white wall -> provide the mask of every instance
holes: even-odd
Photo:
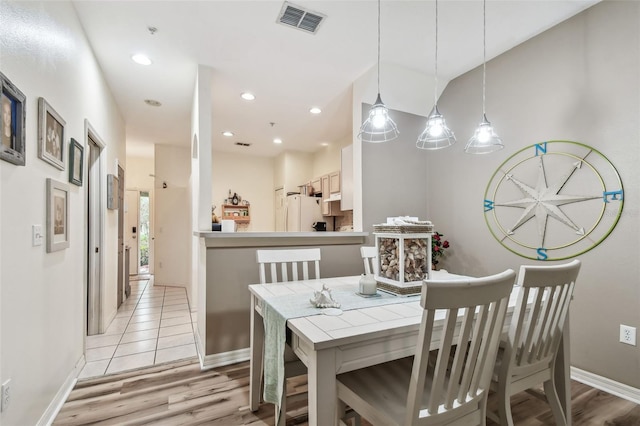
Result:
[[[153,191],[155,183],[154,177],[149,175],[155,174],[155,161],[153,157],[145,157],[127,156],[125,175],[125,189],[146,190]]]
[[[284,182],[285,192],[297,192],[300,190],[299,186],[309,182],[314,177],[312,173],[313,163],[313,155],[309,153],[297,151],[289,151],[285,153],[284,160],[284,168],[285,172],[284,177]]]
[[[225,198],[228,198],[228,192],[236,193],[250,202],[250,212],[251,220],[249,224],[240,226],[238,230],[254,232],[274,232],[274,162],[273,158],[246,155],[242,155],[215,151],[212,155],[212,180],[215,184],[212,193],[212,204],[217,206],[215,211],[220,219],[222,212],[221,207]]]
[[[46,244],[36,247],[31,246],[31,225],[46,223],[45,184],[47,178],[68,183],[68,170],[60,171],[37,157],[37,98],[43,96],[66,122],[67,140],[71,137],[84,144],[84,119],[88,120],[107,145],[104,152],[106,169],[103,173],[117,174],[116,159],[125,164],[125,132],[123,120],[84,35],[72,5],[68,2],[19,2],[1,1],[0,6],[0,49],[2,53],[0,69],[26,96],[26,166],[19,167],[0,160],[0,260],[0,382],[12,379],[11,406],[0,416],[0,423],[7,425],[36,425],[58,393],[74,377],[76,364],[83,359],[85,329],[86,283],[85,273],[86,263],[86,167],[83,187],[70,184],[70,245],[68,249],[46,254]],[[117,289],[117,211],[105,211],[105,256],[106,316],[115,312],[115,297]]]
[[[319,148],[313,155],[313,168],[312,177],[317,177],[337,171],[341,169],[341,149],[353,143],[351,135],[347,136],[341,140],[330,143],[328,146]]]
[[[154,238],[154,285],[163,285],[185,287],[188,292],[190,287],[191,243],[192,234],[191,221],[191,212],[189,208],[189,190],[191,171],[191,153],[189,148],[172,146],[155,145],[155,167]]]
[[[189,180],[191,213],[191,230],[204,231],[211,229],[211,194],[212,190],[211,169],[211,146],[212,136],[211,125],[212,103],[211,94],[212,68],[202,65],[198,65],[198,70],[194,85],[194,90],[191,119],[191,175]],[[198,312],[206,312],[206,250],[203,239],[191,235],[191,282],[189,294],[191,310],[195,307]],[[201,360],[205,354],[204,343],[206,339],[206,315],[197,315],[196,332],[196,342]]]

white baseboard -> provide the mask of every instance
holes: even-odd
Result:
[[[209,369],[228,365],[240,362],[248,361],[250,358],[250,348],[246,348],[212,355],[205,355],[205,349],[203,341],[200,338],[200,333],[198,332],[197,323],[195,323],[194,326],[195,331],[196,349],[200,363],[201,369]]]
[[[246,361],[250,359],[250,348],[246,348],[238,350],[217,354],[200,357],[201,367],[203,369],[209,369],[228,365]]]
[[[577,381],[632,402],[636,404],[640,404],[640,389],[632,387],[592,373],[579,369],[575,367],[571,367],[571,378]]]
[[[51,425],[76,384],[78,376],[86,364],[84,353],[77,362],[75,366],[71,371],[43,414],[37,423],[37,426],[47,426]]]

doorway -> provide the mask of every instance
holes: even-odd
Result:
[[[139,273],[145,275],[150,273],[150,253],[151,249],[150,224],[150,197],[148,191],[140,191],[139,202],[139,224],[140,228],[139,237],[139,256],[140,260],[139,269]]]
[[[104,145],[92,129],[88,122],[86,122],[86,145],[88,150],[86,195],[87,203],[87,272],[87,325],[87,335],[94,335],[102,332],[102,307],[103,269],[102,260],[103,228],[102,201],[103,197],[102,168],[102,161],[101,156]]]
[[[128,273],[131,275],[142,275],[153,274],[153,248],[152,225],[152,203],[150,191],[146,190],[138,190],[128,189],[126,192],[126,216],[127,228],[125,233],[127,241],[127,245],[130,247],[129,256],[129,269]]]

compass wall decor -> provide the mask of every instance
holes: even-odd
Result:
[[[517,152],[500,165],[491,177],[484,196],[484,210],[486,223],[494,237],[506,248],[516,254],[529,259],[547,261],[571,258],[586,252],[601,243],[612,231],[620,219],[624,202],[624,192],[622,182],[616,168],[601,152],[587,145],[574,141],[552,140],[531,145]]]

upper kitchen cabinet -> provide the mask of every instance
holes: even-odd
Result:
[[[314,179],[310,182],[310,183],[313,189],[313,194],[322,192],[322,181],[321,177],[319,177]]]
[[[337,216],[342,214],[339,203],[340,197],[340,184],[339,180],[340,172],[333,172],[333,173],[325,175],[321,177],[322,187],[322,212],[323,216]],[[335,190],[338,192],[331,192]]]
[[[329,190],[330,194],[335,194],[340,193],[341,186],[340,177],[341,174],[339,170],[330,174],[329,175]]]

